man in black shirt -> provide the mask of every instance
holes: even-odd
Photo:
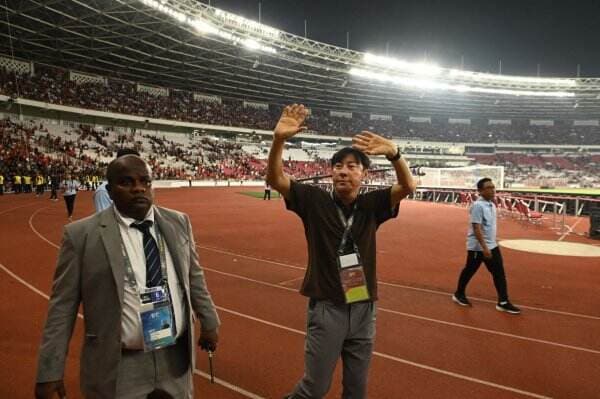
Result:
[[[299,215],[303,222],[308,246],[308,265],[301,290],[302,295],[309,297],[304,376],[287,398],[300,399],[314,399],[323,397],[329,389],[333,372],[340,355],[343,361],[343,398],[365,398],[368,369],[374,341],[377,292],[376,277],[376,231],[380,224],[397,215],[400,201],[415,190],[415,184],[407,164],[402,160],[399,149],[393,142],[373,133],[364,131],[353,138],[353,148],[345,148],[334,154],[331,161],[333,188],[331,193],[313,186],[300,184],[292,180],[283,173],[282,154],[285,140],[307,128],[302,125],[308,113],[303,106],[294,104],[285,108],[275,130],[269,158],[267,182],[285,197],[287,208]],[[366,176],[370,162],[367,155],[385,155],[395,169],[397,182],[390,187],[359,195],[361,184]]]

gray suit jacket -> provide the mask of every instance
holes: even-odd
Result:
[[[117,372],[121,356],[121,318],[125,279],[125,263],[122,255],[119,231],[113,206],[104,211],[66,226],[56,268],[46,324],[44,328],[38,363],[37,382],[55,381],[63,379],[65,360],[79,305],[83,305],[85,336],[81,353],[80,372],[81,389],[87,397],[110,398],[115,396]],[[206,287],[203,271],[200,267],[189,218],[180,212],[154,206],[155,220],[167,245],[185,295],[184,302],[188,319],[188,337],[191,362],[190,367],[194,368],[195,350],[195,340],[193,334],[193,323],[197,315],[203,330],[214,330],[220,323],[212,299]]]

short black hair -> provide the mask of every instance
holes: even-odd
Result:
[[[480,179],[477,183],[477,188],[478,190],[482,190],[484,187],[485,183],[493,181],[492,180],[492,179],[488,177],[487,177]]]
[[[147,163],[140,157],[134,154],[128,154],[121,157],[117,157],[112,161],[108,164],[106,175],[109,187],[115,181],[122,172],[124,168],[124,164],[127,160],[131,158],[136,159],[143,163],[147,165]]]
[[[362,165],[364,169],[369,169],[371,162],[368,156],[364,153],[352,147],[345,147],[334,153],[331,159],[331,165],[332,167],[337,163],[341,162],[349,155],[353,156],[356,160],[356,161]]]
[[[116,158],[127,155],[135,155],[140,156],[140,153],[136,150],[132,148],[119,148],[117,151]]]

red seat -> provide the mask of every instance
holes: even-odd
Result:
[[[542,212],[534,211],[530,210],[528,206],[521,200],[517,200],[517,202],[516,206],[517,210],[524,218],[533,223],[541,223],[543,216]]]

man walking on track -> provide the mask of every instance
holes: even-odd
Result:
[[[456,304],[467,307],[472,303],[467,299],[466,292],[467,285],[483,262],[492,275],[498,297],[497,310],[511,314],[520,314],[520,309],[514,306],[508,299],[507,286],[501,252],[496,240],[497,222],[496,208],[493,202],[495,194],[495,187],[493,181],[489,178],[483,178],[477,182],[477,188],[480,196],[472,205],[470,209],[470,223],[467,238],[467,255],[466,264],[460,275],[456,292],[452,298]]]
[[[301,290],[301,294],[308,297],[308,324],[305,348],[305,374],[287,398],[300,399],[322,398],[329,390],[334,369],[339,357],[343,362],[343,398],[366,398],[368,370],[374,344],[377,293],[376,272],[376,231],[383,222],[397,216],[400,201],[416,189],[411,172],[401,156],[399,149],[393,142],[370,132],[363,132],[355,137],[353,147],[340,149],[331,159],[333,186],[331,193],[317,187],[292,181],[283,171],[282,154],[285,141],[306,128],[303,124],[308,112],[303,105],[286,106],[275,130],[268,163],[267,182],[283,195],[288,209],[296,213],[303,221],[308,247],[308,266]],[[361,184],[366,176],[370,161],[367,155],[385,155],[395,169],[397,182],[390,187],[359,195]]]
[[[199,319],[201,326],[199,346],[211,352],[217,348],[219,320],[198,260],[191,224],[188,216],[176,211],[153,205],[152,177],[149,165],[138,156],[129,155],[113,160],[107,170],[108,190],[115,204],[103,211],[66,226],[59,255],[39,357],[35,395],[37,399],[66,396],[63,378],[67,352],[81,303],[84,316],[84,337],[80,365],[82,395],[72,394],[68,396],[104,399],[162,397],[185,399],[193,398],[193,376],[195,352],[194,337],[194,315]]]

